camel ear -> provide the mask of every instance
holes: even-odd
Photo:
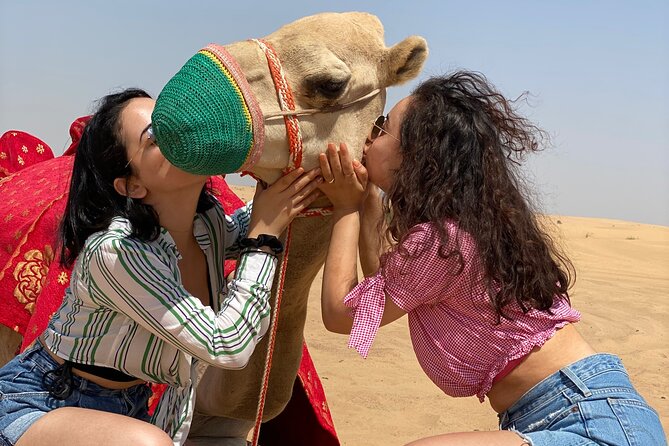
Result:
[[[428,55],[428,49],[426,40],[418,36],[410,36],[389,49],[386,60],[388,60],[386,86],[391,86],[401,84],[414,78],[418,75],[421,70]]]

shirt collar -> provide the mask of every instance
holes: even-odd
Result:
[[[208,249],[211,244],[211,234],[209,230],[209,226],[206,224],[205,220],[201,214],[196,214],[194,221],[194,227],[193,232],[196,239],[199,245],[203,251]]]

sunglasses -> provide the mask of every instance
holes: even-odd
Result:
[[[149,126],[146,131],[147,135],[147,138],[155,143],[155,135],[153,131],[152,126]],[[140,146],[140,148],[136,150],[136,151],[130,158],[127,163],[124,167],[124,170],[128,168],[128,167],[134,158],[143,148],[143,146]]]
[[[384,133],[399,142],[400,142],[400,139],[393,135],[388,132],[385,128],[386,123],[389,117],[381,115],[381,116],[377,117],[373,125],[370,133],[369,138],[370,143],[374,141],[377,137]]]

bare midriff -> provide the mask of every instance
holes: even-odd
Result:
[[[557,330],[554,336],[544,343],[542,347],[534,349],[527,355],[505,376],[495,382],[487,395],[492,408],[498,413],[504,412],[528,391],[542,380],[563,368],[597,352],[583,339],[571,323],[561,329]]]
[[[146,381],[139,379],[132,381],[125,382],[115,381],[99,377],[95,375],[79,370],[75,367],[73,367],[71,372],[75,375],[85,379],[107,389],[118,390],[126,389],[137,385],[146,383]],[[61,365],[64,363],[64,360],[56,355],[46,346],[44,340],[40,339],[43,347],[56,362]]]

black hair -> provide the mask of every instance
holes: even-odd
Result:
[[[119,216],[129,219],[132,229],[131,236],[146,241],[155,240],[161,231],[158,216],[152,206],[144,204],[139,200],[120,195],[114,188],[114,179],[119,178],[128,178],[132,173],[125,145],[121,135],[121,113],[130,100],[137,98],[151,98],[148,93],[141,89],[131,88],[103,97],[99,102],[97,110],[86,125],[76,151],[66,207],[64,216],[60,226],[61,255],[60,262],[63,267],[71,267],[84,245],[87,238],[94,233],[107,229],[113,218]],[[214,206],[214,200],[209,190],[205,185],[200,195],[196,212],[202,212]]]

